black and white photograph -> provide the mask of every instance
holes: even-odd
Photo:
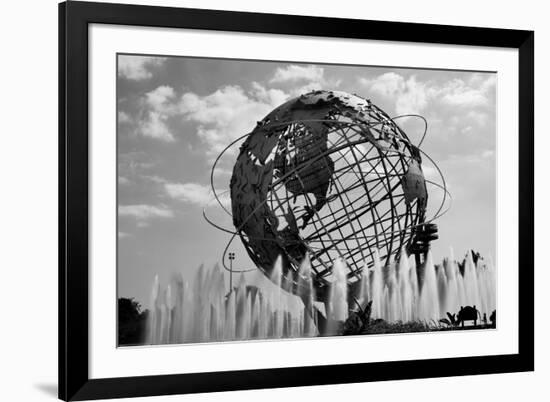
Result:
[[[118,346],[248,341],[357,335],[361,336],[497,329],[497,274],[496,97],[498,82],[496,72],[231,59],[120,53],[116,55],[117,177],[117,296]]]
[[[248,0],[31,0],[4,3],[2,83],[3,96],[2,211],[2,355],[0,401],[273,402],[405,401],[409,402],[546,401],[550,366],[549,271],[548,264],[550,141],[546,121],[550,73],[550,26],[543,2],[462,1],[457,4],[431,0],[378,2],[290,0],[260,2]]]

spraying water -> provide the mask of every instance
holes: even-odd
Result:
[[[237,286],[229,291],[225,289],[224,272],[216,265],[210,270],[200,267],[190,282],[180,275],[173,276],[169,284],[162,289],[157,275],[152,285],[148,323],[148,344],[158,344],[308,337],[319,336],[318,313],[325,317],[326,325],[322,335],[336,335],[352,309],[372,301],[371,318],[394,322],[420,321],[433,323],[444,317],[447,312],[456,313],[461,306],[475,305],[481,315],[489,316],[496,308],[496,274],[492,262],[479,259],[474,263],[471,252],[467,255],[462,269],[454,259],[452,250],[441,265],[435,266],[430,252],[421,268],[417,267],[403,249],[398,259],[383,267],[376,250],[373,266],[363,268],[355,296],[348,293],[345,261],[338,259],[334,262],[330,283],[329,297],[325,305],[315,301],[315,290],[312,283],[311,264],[308,255],[302,262],[297,272],[289,271],[283,276],[281,257],[276,260],[268,283],[252,286],[243,274],[239,279]]]

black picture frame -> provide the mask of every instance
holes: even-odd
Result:
[[[515,30],[298,16],[146,6],[97,3],[71,1],[59,5],[59,396],[64,400],[81,400],[298,386],[529,371],[534,370],[534,57],[534,32]],[[89,379],[88,269],[89,265],[88,217],[88,27],[91,23],[279,34],[496,47],[516,48],[519,53],[518,137],[519,141],[519,262],[519,342],[517,354],[436,359],[287,368],[96,379]]]

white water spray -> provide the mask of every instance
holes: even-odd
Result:
[[[471,252],[467,255],[462,269],[454,259],[453,252],[438,266],[434,266],[430,252],[423,266],[418,269],[403,249],[397,261],[383,267],[379,258],[379,253],[375,250],[373,267],[363,269],[354,295],[348,295],[346,262],[339,259],[335,261],[329,281],[330,285],[329,297],[325,307],[315,300],[315,289],[313,285],[309,257],[305,258],[296,273],[290,271],[283,275],[281,258],[277,259],[272,271],[270,283],[254,286],[248,285],[244,274],[240,277],[237,287],[228,292],[225,288],[224,273],[217,265],[210,271],[201,266],[192,280],[187,282],[181,275],[174,275],[169,284],[162,290],[158,276],[153,280],[149,310],[147,343],[156,344],[306,337],[319,335],[317,318],[321,315],[325,317],[327,323],[324,335],[336,334],[341,325],[348,317],[349,312],[372,301],[371,318],[394,322],[422,321],[431,324],[445,317],[447,312],[457,313],[461,306],[475,305],[482,317],[488,317],[496,308],[495,270],[492,262],[479,259],[474,263]]]

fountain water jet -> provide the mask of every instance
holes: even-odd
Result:
[[[474,262],[471,252],[466,256],[462,273],[451,249],[449,258],[444,259],[442,265],[434,266],[430,252],[422,267],[417,267],[403,249],[396,261],[383,267],[375,249],[372,267],[364,266],[354,295],[348,295],[346,262],[338,258],[334,263],[330,279],[329,298],[324,309],[315,299],[310,260],[307,254],[296,273],[290,271],[283,275],[281,258],[276,259],[270,279],[248,284],[245,276],[241,275],[237,286],[226,294],[224,274],[217,264],[210,271],[200,266],[191,282],[180,275],[174,275],[168,285],[162,290],[158,276],[154,277],[149,308],[147,343],[156,344],[306,337],[319,335],[317,317],[324,316],[327,322],[323,335],[334,335],[340,333],[341,325],[348,317],[349,312],[372,301],[371,318],[394,322],[424,321],[431,323],[445,317],[446,312],[455,313],[463,306],[475,304],[481,316],[489,316],[496,308],[495,270],[491,261],[486,262],[481,258]]]

